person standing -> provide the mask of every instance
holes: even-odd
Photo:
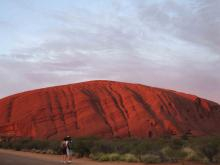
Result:
[[[62,158],[62,162],[65,163],[67,162],[67,157],[68,159],[67,152],[67,142],[65,141],[67,141],[66,137],[62,140],[61,145]]]
[[[67,139],[66,142],[66,146],[67,146],[66,150],[67,158],[67,162],[70,163],[72,162],[72,153],[71,146],[72,140],[70,136],[67,136],[66,139]]]

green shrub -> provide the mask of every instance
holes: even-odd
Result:
[[[137,158],[138,157],[133,154],[127,153],[128,154],[124,154],[120,156],[120,160],[122,161],[131,162],[139,162],[139,159]]]
[[[113,153],[115,150],[115,146],[113,142],[108,140],[100,140],[96,142],[95,143],[92,147],[91,150],[92,153]]]
[[[112,153],[107,156],[109,156],[109,160],[112,161],[116,161],[120,160],[120,154],[116,153]]]
[[[189,147],[186,147],[181,150],[186,153],[186,155],[185,160],[190,161],[198,161],[202,162],[204,160],[204,156],[196,152],[196,151]]]
[[[116,139],[118,140],[113,140],[113,143],[111,144],[112,146],[113,152],[119,153],[120,154],[131,153],[138,144],[139,142],[139,140],[135,139]]]
[[[145,142],[143,141],[139,143],[134,147],[134,148],[132,152],[133,153],[137,155],[142,155],[148,153],[151,148],[150,147],[150,143],[146,141]]]
[[[180,149],[184,146],[185,142],[183,139],[178,139],[176,138],[171,140],[169,145],[172,149],[176,150]]]
[[[161,163],[162,162],[160,156],[151,154],[145,154],[147,155],[142,155],[141,158],[141,162],[148,163]]]
[[[137,144],[133,147],[132,152],[133,153],[136,155],[141,156],[139,155],[152,154],[150,153],[158,154],[159,151],[162,146],[163,148],[163,144],[159,141],[147,139],[148,140],[142,140]]]
[[[103,161],[116,161],[120,160],[120,154],[116,153],[96,153],[94,154],[90,154],[89,157],[94,160]]]
[[[31,140],[33,141],[28,141],[28,142],[24,144],[24,147],[27,149],[34,149],[43,150],[48,148],[48,142],[47,141],[39,140]]]
[[[93,147],[96,140],[99,141],[100,140],[97,140],[98,139],[91,137],[87,137],[89,138],[79,138],[73,139],[73,143],[71,144],[71,148],[72,148],[74,152],[78,153],[78,157],[89,156],[91,152],[91,150]]]
[[[58,141],[49,141],[48,146],[47,146],[49,150],[52,150],[53,152],[53,154],[61,154],[62,152],[60,146],[60,142]]]
[[[215,156],[216,162],[219,163],[220,161],[220,153],[217,153],[219,154]]]
[[[166,147],[161,150],[161,151],[163,155],[165,158],[165,160],[172,162],[177,162],[179,160],[185,159],[187,155],[187,153],[181,150],[176,150],[169,147]]]
[[[99,161],[109,161],[109,157],[108,154],[103,154],[105,153],[101,154],[98,160]]]
[[[46,150],[46,154],[54,154],[56,152],[54,150],[48,149]]]
[[[209,144],[204,144],[203,147],[202,145],[200,149],[203,154],[207,157],[210,162],[213,162],[214,160],[214,156],[216,156],[218,154],[219,150],[218,145],[212,142],[207,143]]]
[[[82,157],[90,154],[90,149],[84,142],[80,141],[79,142],[75,144],[73,148],[74,152],[77,152],[79,155],[79,157]]]
[[[101,161],[110,161],[109,156],[108,154],[104,153],[97,153],[93,154],[93,153],[89,155],[90,158],[94,160]]]
[[[90,158],[93,160],[99,160],[99,159],[103,153],[92,153],[89,155],[89,159]]]
[[[17,150],[27,149],[26,148],[26,144],[31,142],[31,139],[27,138],[19,138],[21,139],[16,139],[9,142],[10,144],[11,142],[11,148]]]
[[[220,137],[218,136],[210,136],[206,137],[198,137],[190,138],[188,142],[190,147],[192,147],[200,156],[201,154],[203,158],[203,162],[206,161],[204,162],[210,161],[208,162],[213,162],[218,160],[219,159],[215,158],[218,154],[220,150]],[[208,159],[204,159],[203,155],[204,156]]]
[[[21,143],[15,142],[17,143],[12,144],[12,148],[16,150],[17,151],[19,151],[23,149],[23,147],[22,143]]]
[[[1,144],[1,147],[5,149],[9,149],[12,148],[10,143],[5,142]]]

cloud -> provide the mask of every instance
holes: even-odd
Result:
[[[146,6],[145,1],[138,1],[137,6],[138,6],[137,11],[141,20],[148,26],[156,30],[163,31],[167,32],[179,38],[183,39],[192,44],[197,44],[205,47],[212,50],[219,54],[220,52],[219,46],[220,42],[220,30],[219,32],[220,24],[220,16],[219,18],[220,12],[219,8],[220,4],[220,1],[197,0],[191,1],[187,1],[183,2],[179,1],[167,0],[169,1],[164,1],[160,4],[156,3]]]
[[[50,26],[46,29],[38,36],[31,36],[37,39],[32,42],[24,41],[22,48],[21,46],[11,49],[10,53],[4,55],[0,55],[0,77],[6,81],[0,84],[1,90],[0,96],[4,96],[21,91],[48,86],[65,84],[95,79],[106,79],[139,83],[154,86],[173,89],[196,94],[220,102],[220,97],[217,91],[220,90],[220,76],[215,73],[220,69],[218,65],[220,61],[219,52],[217,45],[219,42],[219,32],[214,30],[219,26],[218,19],[216,15],[218,6],[213,2],[209,4],[205,1],[193,1],[194,4],[187,2],[183,4],[178,1],[170,1],[159,3],[153,3],[149,4],[143,1],[124,1],[122,2],[114,1],[110,9],[99,12],[76,8],[65,11],[48,11],[46,15],[50,21],[57,22],[55,27]],[[198,18],[196,22],[194,18]],[[204,24],[208,21],[208,25]]]
[[[9,28],[13,27],[11,26],[13,25],[9,22],[4,20],[0,20],[0,29]]]

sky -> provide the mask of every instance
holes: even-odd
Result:
[[[145,85],[169,89],[190,93],[220,103],[220,1],[216,0],[79,0],[0,0],[0,98],[23,91],[50,86],[67,84],[91,80],[109,80],[136,83],[140,83]]]

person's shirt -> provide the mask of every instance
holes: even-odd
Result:
[[[67,139],[66,143],[67,149],[70,149],[70,143]]]

